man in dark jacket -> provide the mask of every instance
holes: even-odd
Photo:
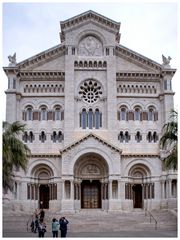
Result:
[[[64,217],[63,217],[59,219],[60,229],[61,233],[61,237],[66,237],[67,233],[67,224],[69,223],[67,219]]]
[[[45,214],[44,210],[42,208],[39,214],[40,218],[39,216],[40,220],[44,220]]]

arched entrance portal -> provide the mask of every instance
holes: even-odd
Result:
[[[80,207],[80,208],[85,209],[91,209],[102,208],[102,204],[104,207],[105,203],[105,202],[108,198],[108,166],[106,162],[103,157],[97,154],[92,153],[88,153],[80,157],[77,161],[74,167],[75,187],[75,200],[79,201]]]
[[[133,200],[133,207],[136,208],[143,208],[147,207],[144,205],[146,204],[148,199],[152,199],[154,196],[154,183],[152,183],[151,178],[151,174],[150,170],[146,165],[142,164],[134,164],[130,169],[128,174],[129,176],[129,182],[130,183],[126,184],[126,192],[128,196],[125,197]]]
[[[39,208],[49,209],[50,205],[50,201],[58,199],[57,198],[57,185],[58,184],[54,183],[54,175],[52,170],[48,165],[44,164],[38,164],[32,169],[31,176],[31,181],[29,185],[28,184],[29,199],[35,200],[38,202],[37,204]]]

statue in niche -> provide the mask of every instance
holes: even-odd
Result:
[[[10,62],[8,66],[15,66],[17,64],[16,61],[16,54],[15,52],[13,56],[9,55],[8,58],[9,62]]]
[[[167,59],[164,55],[162,55],[163,65],[165,68],[170,68],[170,65],[169,64],[172,58],[171,58],[169,55]]]
[[[96,38],[93,36],[87,36],[86,38],[82,39],[79,45],[78,52],[79,55],[92,56],[101,56],[102,54],[102,45],[100,41]]]

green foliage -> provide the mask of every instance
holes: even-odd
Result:
[[[178,154],[177,146],[178,140],[178,120],[177,122],[178,115],[177,111],[173,110],[171,110],[170,117],[170,122],[166,123],[163,128],[163,134],[160,140],[160,147],[165,150],[166,150],[167,154],[167,156],[164,160],[166,170],[167,169],[172,169],[176,170],[178,166],[178,160],[177,162]]]
[[[10,189],[11,192],[13,189],[13,171],[15,168],[18,169],[21,167],[25,172],[27,170],[26,169],[28,161],[28,156],[30,153],[30,149],[19,139],[19,135],[24,132],[25,128],[25,124],[22,124],[18,121],[11,124],[7,122],[3,122],[3,188],[6,189]]]

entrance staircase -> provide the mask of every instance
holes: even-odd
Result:
[[[169,233],[172,232],[175,237],[177,234],[177,217],[168,211],[152,211],[153,216],[157,219],[157,230],[155,230],[155,222],[151,219],[150,223],[150,216],[145,216],[145,212],[141,209],[130,212],[108,212],[100,210],[95,210],[83,210],[76,213],[53,213],[46,210],[45,221],[47,226],[47,230],[46,237],[52,237],[51,228],[51,222],[53,217],[59,220],[60,217],[65,216],[69,220],[68,229],[68,237],[76,237],[80,236],[84,237],[99,236],[115,236],[120,236],[121,232],[126,232],[127,236],[131,233],[145,232],[150,233],[165,232]],[[30,220],[27,226],[27,220],[31,217],[23,212],[19,213],[13,212],[11,213],[5,213],[3,216],[3,237],[37,237],[37,234],[31,233],[30,230]]]

